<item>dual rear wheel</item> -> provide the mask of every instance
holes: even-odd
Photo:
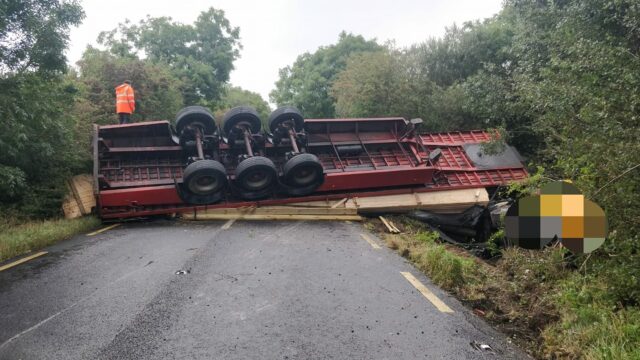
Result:
[[[286,192],[292,196],[304,196],[312,193],[324,183],[324,171],[322,165],[319,160],[315,155],[308,153],[301,153],[290,158],[283,166],[283,174],[281,181]]]
[[[236,168],[233,187],[241,198],[248,200],[255,200],[270,197],[279,185],[289,196],[304,196],[313,193],[324,181],[324,172],[320,161],[315,155],[307,153],[293,155],[282,167],[282,175],[279,179],[276,165],[268,158],[261,156],[251,156],[240,162]],[[189,164],[185,169],[183,175],[183,183],[178,186],[179,195],[186,203],[199,205],[215,203],[222,200],[225,192],[230,185],[224,165],[217,161],[208,159],[202,159]],[[252,108],[238,107],[229,111],[224,117],[222,127],[225,134],[231,136],[242,128],[250,129],[250,133],[259,133],[261,125],[260,118]],[[177,115],[176,126],[180,135],[195,126],[210,134],[216,132],[213,117],[206,109],[199,107],[187,107]],[[282,107],[273,112],[269,118],[269,127],[273,131],[284,122],[290,122],[294,129],[301,132],[304,121],[297,109],[290,107]]]
[[[178,186],[180,198],[187,203],[200,205],[214,203],[219,201],[223,198],[223,194],[228,184],[225,167],[219,162],[214,160],[198,160],[188,165],[184,171],[183,176],[183,183]]]

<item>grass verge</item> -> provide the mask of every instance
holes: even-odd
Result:
[[[392,220],[404,230],[403,234],[395,235],[386,233],[382,224],[375,220],[368,223],[368,227],[377,232],[385,239],[387,246],[409,260],[420,270],[429,276],[433,282],[451,293],[473,310],[476,315],[484,318],[533,356],[540,359],[640,359],[640,309],[636,306],[622,306],[612,301],[606,277],[600,274],[582,272],[572,267],[566,262],[564,249],[555,247],[540,251],[533,251],[516,248],[502,249],[502,256],[498,261],[489,262],[476,258],[460,248],[439,243],[437,234],[430,231],[417,221],[401,217]]]
[[[76,219],[62,219],[39,221],[34,221],[18,224],[10,222],[0,223],[0,262],[10,259],[29,252],[34,251],[81,233],[87,232],[99,226],[101,222],[95,217],[90,216]]]

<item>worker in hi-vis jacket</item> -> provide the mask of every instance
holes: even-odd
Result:
[[[119,124],[126,124],[130,122],[130,117],[135,109],[135,105],[134,90],[129,80],[125,80],[123,83],[115,88],[116,96],[116,111],[119,116]]]

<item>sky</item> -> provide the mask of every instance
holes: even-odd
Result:
[[[380,44],[393,39],[398,47],[402,47],[421,42],[431,37],[441,37],[444,33],[445,27],[471,20],[482,19],[492,16],[500,10],[502,0],[322,0],[269,0],[257,1],[235,0],[109,0],[83,0],[82,5],[86,14],[82,26],[72,29],[67,57],[72,64],[78,61],[88,44],[96,45],[96,38],[101,31],[114,29],[126,19],[137,22],[149,15],[153,17],[168,16],[179,22],[192,23],[200,12],[212,7],[223,10],[232,25],[239,27],[242,46],[240,57],[234,64],[235,68],[231,74],[231,84],[260,94],[268,101],[268,94],[275,86],[279,69],[292,64],[301,53],[313,51],[319,47],[335,43],[341,30],[362,35],[368,39],[377,39]]]

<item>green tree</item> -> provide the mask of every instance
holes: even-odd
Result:
[[[608,212],[611,228],[616,230],[616,241],[607,243],[607,249],[613,256],[611,261],[624,263],[624,271],[610,275],[611,293],[622,303],[640,303],[640,269],[638,255],[640,251],[637,235],[640,230],[640,211],[637,205],[640,201],[638,169],[630,170],[640,163],[640,122],[637,117],[640,103],[640,63],[638,6],[636,1],[597,1],[587,0],[552,4],[516,1],[507,2],[506,12],[520,19],[517,37],[513,47],[514,54],[522,59],[516,73],[517,90],[530,106],[528,110],[534,118],[533,129],[545,140],[539,158],[548,163],[551,171],[560,177],[572,179]],[[606,271],[617,271],[622,268],[608,267]]]
[[[81,97],[75,103],[74,114],[81,127],[86,131],[91,123],[106,124],[116,123],[114,88],[126,79],[131,80],[136,93],[136,111],[132,117],[133,121],[138,121],[167,119],[171,120],[183,105],[181,81],[175,77],[168,65],[138,59],[134,57],[118,57],[108,52],[89,47],[85,51],[78,65],[79,74],[76,78]]]
[[[362,37],[342,32],[336,44],[320,48],[313,53],[306,53],[299,56],[293,65],[280,69],[279,74],[279,79],[276,83],[276,87],[270,94],[271,101],[279,105],[294,105],[307,117],[335,117],[334,99],[328,93],[336,77],[345,67],[350,55],[362,52],[372,52],[381,50],[381,46],[377,44],[375,40],[366,40]]]
[[[128,22],[120,24],[116,29],[101,33],[98,39],[99,43],[106,46],[111,53],[120,57],[137,58],[142,52],[151,62],[168,65],[179,80],[185,104],[200,104],[213,106],[220,100],[235,60],[239,57],[240,44],[239,39],[239,28],[233,27],[225,16],[224,11],[211,8],[201,13],[193,25],[187,25],[175,22],[170,17],[148,18],[134,25]]]
[[[446,29],[445,34],[442,38],[432,38],[423,43],[413,47],[418,65],[430,80],[443,87],[447,87],[461,82],[484,69],[486,64],[493,64],[497,66],[506,68],[514,66],[514,59],[509,52],[513,36],[513,30],[509,25],[495,17],[482,21],[465,22],[461,27],[454,25]]]
[[[27,71],[35,71],[43,73],[64,71],[66,67],[66,59],[63,53],[67,45],[69,37],[68,31],[69,27],[80,24],[85,14],[77,1],[39,0],[5,0],[0,3],[0,76],[4,78]]]
[[[331,95],[335,100],[336,115],[340,117],[348,117],[387,116],[400,115],[404,111],[405,103],[402,98],[408,91],[408,84],[407,72],[401,65],[400,57],[387,51],[380,51],[373,53],[357,53],[350,57],[344,70],[340,72],[333,83]]]
[[[0,3],[0,129],[0,209],[1,213],[14,212],[29,216],[48,216],[59,212],[61,199],[64,194],[64,178],[79,164],[74,147],[75,136],[73,121],[67,116],[74,102],[76,89],[62,77],[67,65],[64,53],[67,44],[69,28],[80,23],[84,14],[77,2],[48,0],[16,1],[9,0]]]
[[[217,120],[221,120],[225,113],[232,108],[238,106],[249,106],[255,108],[259,115],[264,125],[265,124],[271,111],[271,109],[267,101],[264,100],[260,94],[247,90],[240,88],[242,87],[229,86],[226,90],[221,100],[220,105],[214,114]]]
[[[331,93],[336,100],[336,115],[343,117],[364,117],[401,116],[409,119],[418,117],[423,119],[423,129],[430,131],[456,130],[479,127],[472,121],[474,117],[466,112],[463,107],[465,94],[460,86],[441,87],[430,79],[431,72],[425,71],[421,61],[424,54],[418,46],[403,50],[390,48],[373,53],[355,54],[349,58],[346,68],[338,75],[333,85]]]

